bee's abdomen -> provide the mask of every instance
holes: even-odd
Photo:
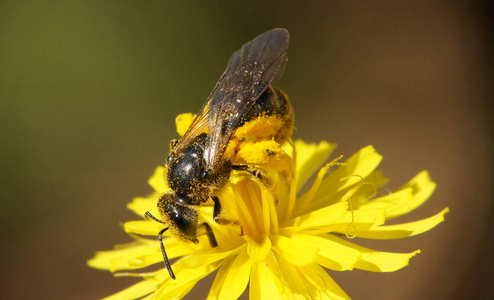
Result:
[[[287,96],[281,89],[269,86],[263,94],[258,98],[253,106],[247,114],[242,119],[239,128],[248,122],[264,116],[274,116],[282,121],[283,125],[278,129],[279,131],[274,137],[277,142],[282,143],[290,137],[293,130],[294,122],[294,116],[292,108]]]

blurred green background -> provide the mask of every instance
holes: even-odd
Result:
[[[482,2],[426,1],[403,2],[390,0],[369,2],[277,1],[4,1],[0,1],[1,217],[1,299],[96,299],[120,290],[137,280],[126,278],[114,278],[110,273],[88,268],[85,261],[96,252],[130,240],[118,223],[137,218],[125,206],[133,197],[146,195],[151,191],[146,182],[156,166],[164,163],[170,139],[175,138],[174,117],[181,112],[197,112],[221,75],[231,54],[243,44],[266,30],[276,27],[286,27],[291,33],[290,57],[284,78],[278,83],[291,98],[296,114],[296,136],[312,142],[326,140],[338,143],[337,154],[348,156],[365,145],[373,144],[384,157],[381,169],[391,178],[390,187],[396,189],[421,170],[428,169],[439,187],[430,201],[401,222],[430,216],[448,205],[451,209],[444,224],[423,235],[399,241],[356,241],[376,249],[386,251],[422,251],[407,268],[394,273],[330,272],[331,276],[355,299],[479,299],[493,295],[492,282],[493,225],[492,172],[492,112],[489,105],[492,101],[491,36],[487,31],[487,8]],[[200,282],[188,299],[203,298],[212,281],[211,277]]]

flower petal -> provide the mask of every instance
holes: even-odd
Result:
[[[386,217],[388,217],[391,215],[389,212],[395,209],[404,205],[408,202],[413,198],[413,188],[406,188],[380,197],[374,198],[360,205],[358,205],[358,209],[364,210],[367,209],[384,209]]]
[[[273,243],[273,248],[278,254],[282,256],[288,261],[294,264],[299,266],[309,264],[314,262],[317,252],[317,247],[300,243],[293,239],[285,236],[280,235],[272,237]]]
[[[421,251],[419,250],[409,253],[400,253],[382,252],[366,248],[347,241],[333,235],[327,234],[325,237],[330,240],[332,240],[346,247],[359,251],[361,254],[361,258],[356,261],[355,268],[376,272],[392,272],[407,266],[409,259]]]
[[[344,161],[346,165],[341,166],[331,173],[322,181],[321,185],[314,198],[315,199],[310,207],[313,210],[341,200],[341,198],[345,192],[345,190],[356,184],[362,182],[362,179],[370,175],[379,164],[382,159],[382,156],[378,154],[372,146],[368,146],[353,155],[348,160]]]
[[[160,231],[164,228],[163,224],[159,223],[155,221],[146,221],[140,220],[138,221],[129,221],[124,223],[124,230],[128,233],[134,233],[142,235],[146,235],[157,236]],[[171,236],[171,232],[166,231],[163,236]]]
[[[137,299],[147,295],[153,292],[160,285],[159,281],[153,278],[151,278],[139,282],[127,288],[112,295],[108,297],[104,298],[104,300],[120,300]]]
[[[267,256],[271,253],[272,245],[271,239],[267,237],[263,237],[262,241],[259,243],[254,240],[248,236],[246,234],[243,238],[247,241],[247,252],[249,256],[253,259],[257,261],[261,261],[265,260]]]
[[[147,197],[138,197],[134,198],[131,202],[127,204],[127,208],[135,213],[140,217],[144,217],[146,212],[148,211],[154,216],[159,216],[159,214],[156,203],[157,203],[158,199],[158,194],[155,193]]]
[[[229,272],[235,258],[236,257],[228,257],[223,260],[221,265],[216,275],[207,297],[208,300],[217,300],[224,285],[225,279]]]
[[[149,266],[163,261],[163,257],[157,240],[151,240],[142,238],[135,242],[125,245],[119,245],[120,249],[98,252],[93,259],[87,262],[90,266],[101,269],[107,269],[113,272],[123,270],[132,270]],[[166,238],[163,241],[169,259],[197,252],[201,248],[201,244],[186,243],[172,238]]]
[[[236,254],[240,252],[245,247],[236,248],[229,250],[225,250],[220,247],[217,247],[208,249],[203,252],[197,252],[193,255],[182,258],[177,263],[189,269],[193,268],[197,268],[205,264],[210,264],[221,260],[225,258]]]
[[[284,289],[278,277],[268,268],[264,262],[253,262],[252,267],[249,289],[249,299],[266,299],[270,300],[281,299],[281,291]]]
[[[298,191],[306,182],[310,177],[328,158],[332,151],[336,148],[336,144],[331,144],[324,141],[317,144],[315,143],[306,143],[302,140],[299,139],[294,142],[297,153],[296,164],[296,175],[297,181],[296,190]]]
[[[365,177],[364,181],[360,184],[360,186],[354,196],[367,197],[370,195],[375,194],[379,188],[389,182],[389,178],[385,177],[380,170],[376,169],[377,170],[372,171],[369,175]],[[371,201],[373,200],[369,200],[367,201]]]
[[[173,265],[173,269],[176,276],[176,280],[171,280],[167,272],[163,274],[164,277],[163,282],[166,281],[155,293],[155,299],[179,299],[186,295],[194,286],[197,282],[199,280],[205,277],[216,270],[220,266],[221,262],[215,262],[211,264],[204,264],[196,268],[188,269],[190,268],[184,268],[180,265],[180,261]]]
[[[316,288],[321,292],[316,299],[326,299],[330,300],[341,299],[351,299],[341,288],[327,273],[320,265],[316,264],[312,264],[308,265],[299,267],[301,271],[309,281],[313,283]]]
[[[361,210],[351,211],[347,212],[346,216],[332,223],[330,226],[326,227],[328,232],[334,232],[349,236],[360,236],[360,233],[381,225],[385,223],[384,210],[382,209],[369,209],[367,210]]]
[[[217,300],[224,285],[224,282],[226,277],[229,272],[235,258],[236,257],[228,257],[223,260],[221,265],[216,275],[207,297],[208,300]]]
[[[417,175],[408,183],[399,190],[410,188],[414,189],[413,190],[413,198],[405,204],[401,206],[387,212],[387,220],[407,213],[415,209],[424,203],[431,195],[434,191],[436,187],[436,183],[431,180],[429,175],[427,171],[422,171]]]
[[[358,233],[358,237],[373,239],[394,239],[403,238],[420,234],[433,228],[440,223],[444,221],[444,215],[449,212],[449,208],[446,208],[437,214],[431,217],[421,220],[402,224],[382,226],[372,228],[366,231],[362,231]]]
[[[161,166],[160,166],[155,169],[155,171],[148,181],[148,183],[157,193],[161,194],[170,189],[167,185],[165,181],[165,168]]]
[[[151,299],[181,299],[184,297],[193,289],[197,282],[200,278],[195,281],[188,282],[180,285],[175,286],[171,286],[167,283],[162,286],[163,289],[163,290],[160,289],[153,294]],[[202,277],[205,277],[210,274],[206,274],[206,275]],[[166,284],[166,288],[163,288],[165,286]],[[161,295],[159,296],[156,295]]]
[[[178,115],[175,120],[177,132],[180,136],[183,136],[186,132],[196,116],[195,114],[189,113],[185,113]]]
[[[315,258],[315,261],[326,268],[339,271],[352,270],[356,262],[360,259],[361,255],[359,251],[353,248],[345,246],[338,242],[338,240],[328,239],[323,236],[318,236],[297,234],[292,236],[292,239],[297,243],[301,245],[312,247],[317,249],[317,254]]]
[[[378,272],[392,272],[400,269],[408,265],[410,259],[421,251],[417,250],[410,253],[401,253],[381,252],[369,250],[369,252],[363,252],[361,260],[358,261],[355,267],[356,268],[369,271]]]
[[[303,215],[292,219],[282,225],[284,228],[279,229],[284,232],[294,232],[301,231],[308,228],[315,227],[327,226],[346,216],[348,206],[347,202],[340,202]]]
[[[129,261],[133,261],[137,257],[147,253],[151,253],[154,252],[156,247],[151,244],[152,241],[147,240],[143,240],[137,241],[123,245],[119,245],[117,249],[113,250],[105,251],[98,251],[94,257],[87,262],[89,266],[99,269],[104,269],[113,272],[120,270],[127,270],[132,268],[129,265]]]
[[[407,213],[415,209],[422,204],[428,199],[435,189],[436,185],[435,183],[431,181],[427,171],[423,171],[417,175],[408,183],[393,193],[367,201],[357,206],[361,209],[374,208],[384,208],[386,212],[386,219],[388,220]]]
[[[249,282],[250,275],[252,263],[252,261],[246,251],[241,251],[235,258],[229,266],[224,274],[221,286],[221,289],[218,294],[219,295],[218,299],[237,299],[245,290]],[[220,274],[218,272],[217,279]]]
[[[312,283],[306,279],[297,266],[296,267],[292,262],[287,260],[281,256],[276,256],[277,266],[280,271],[281,279],[285,287],[284,290],[284,298],[291,298],[298,299],[296,298],[314,299],[316,295],[316,292]]]

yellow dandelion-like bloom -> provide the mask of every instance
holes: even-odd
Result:
[[[287,299],[298,298],[327,299],[348,299],[349,297],[328,274],[324,268],[337,271],[358,269],[376,272],[391,272],[405,267],[418,250],[407,253],[383,252],[362,247],[350,241],[353,237],[373,239],[397,239],[416,235],[431,229],[444,220],[448,208],[429,218],[404,224],[384,225],[387,221],[410,212],[426,201],[437,186],[431,181],[427,172],[423,171],[399,189],[382,194],[377,191],[388,181],[377,169],[382,157],[370,146],[365,147],[343,162],[338,159],[324,165],[336,145],[328,143],[308,144],[299,140],[282,146],[272,141],[246,143],[238,153],[237,159],[255,163],[271,170],[273,184],[269,188],[244,174],[233,172],[229,181],[221,192],[223,211],[236,222],[230,225],[218,224],[213,219],[213,207],[208,205],[198,207],[200,218],[209,224],[215,235],[218,246],[212,248],[206,235],[201,235],[197,244],[178,239],[166,232],[163,241],[169,258],[175,260],[172,266],[177,280],[172,279],[164,265],[159,243],[154,236],[165,226],[152,220],[127,221],[123,228],[135,240],[128,244],[117,246],[114,250],[98,252],[88,263],[91,267],[117,272],[116,275],[142,277],[142,281],[106,299],[178,299],[186,295],[199,280],[218,270],[207,299],[236,299],[249,287],[250,299]],[[156,204],[159,197],[169,189],[164,179],[164,167],[158,167],[149,182],[155,192],[147,197],[134,199],[127,207],[141,217],[149,210],[153,216],[160,216]],[[142,273],[134,270],[161,263],[159,271]],[[186,124],[178,123],[178,131],[183,134]],[[191,120],[193,116],[183,115],[177,120]],[[307,182],[315,172],[317,177],[311,182]],[[273,149],[266,155],[266,147]]]

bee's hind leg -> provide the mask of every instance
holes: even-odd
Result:
[[[268,189],[273,186],[272,185],[272,181],[266,171],[260,168],[252,167],[245,165],[233,165],[232,168],[234,170],[247,172],[255,178]]]

